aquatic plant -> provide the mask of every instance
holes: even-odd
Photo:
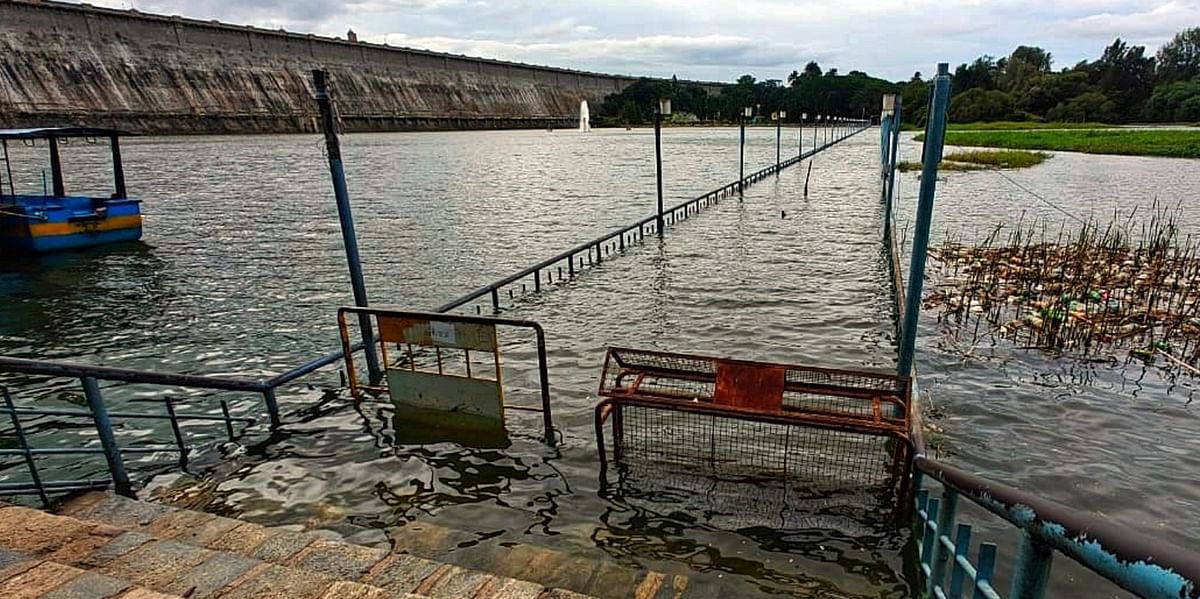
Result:
[[[1074,231],[1064,224],[1053,234],[1044,221],[1019,222],[1015,227],[998,226],[984,239],[971,245],[949,240],[929,252],[939,278],[924,304],[940,310],[939,318],[957,338],[969,336],[970,346],[1003,340],[1021,347],[1115,357],[1132,356],[1152,362],[1161,356],[1167,366],[1200,374],[1196,367],[1200,360],[1200,240],[1189,236],[1181,238],[1178,223],[1180,208],[1168,209],[1155,205],[1147,219],[1136,222],[1136,211],[1124,217],[1116,213],[1106,225],[1091,221]]]

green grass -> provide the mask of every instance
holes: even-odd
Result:
[[[1042,152],[1034,152],[1022,150],[1010,150],[988,151],[975,150],[954,152],[945,155],[942,160],[1001,168],[1026,168],[1038,165],[1048,159],[1050,155]]]
[[[1020,150],[978,151],[953,152],[945,155],[939,166],[939,171],[965,171],[978,170],[986,168],[1028,168],[1043,162],[1051,156],[1045,153]],[[897,166],[902,173],[921,169],[921,163],[912,161],[902,161]]]
[[[1014,131],[947,131],[946,145],[1080,152],[1098,154],[1133,155],[1187,158],[1200,158],[1200,130],[1156,129],[1102,129],[1098,130],[1036,130]],[[923,135],[918,135],[914,139],[921,142]]]
[[[947,126],[950,131],[981,131],[1004,130],[1029,130],[1052,129],[1107,129],[1114,128],[1114,125],[1099,123],[1057,122],[1013,121],[1000,121],[996,122],[952,123]]]

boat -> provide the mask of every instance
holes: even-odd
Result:
[[[0,129],[4,166],[0,180],[0,247],[12,252],[44,253],[138,240],[142,234],[142,219],[139,200],[128,197],[121,158],[119,138],[132,133],[113,129],[82,127],[44,127],[19,129]],[[61,141],[77,138],[93,141],[102,138],[108,138],[112,159],[114,192],[108,197],[69,195],[65,188],[60,150],[67,142]],[[38,139],[47,141],[50,164],[50,189],[46,189],[44,173],[41,194],[18,194],[13,179],[9,151],[9,141],[18,141],[26,145],[38,146]]]

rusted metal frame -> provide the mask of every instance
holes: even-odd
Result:
[[[1200,597],[1200,553],[1175,546],[1152,536],[1078,511],[1063,505],[966,472],[923,456],[917,456],[914,460],[915,471],[929,477],[1017,527],[1034,543],[1060,552],[1121,587],[1142,597],[1171,599]]]
[[[542,405],[540,409],[515,406],[505,406],[513,409],[542,412],[545,438],[547,444],[552,446],[557,443],[554,435],[548,375],[548,363],[544,328],[536,321],[519,319],[462,315],[420,311],[412,311],[367,307],[345,306],[338,309],[338,318],[343,344],[347,343],[350,338],[346,317],[347,314],[364,314],[377,317],[384,316],[453,322],[532,329],[536,333],[541,400]],[[361,398],[353,390],[365,388],[358,384],[353,374],[353,360],[347,360],[347,368],[352,394],[357,400]],[[497,378],[500,372],[499,351],[494,352],[494,364]],[[384,388],[368,388],[373,391],[383,392]],[[410,368],[414,364],[410,354]]]
[[[903,409],[907,407],[908,402],[905,394],[881,392],[877,389],[864,389],[855,387],[817,384],[797,381],[785,381],[784,391],[788,392],[821,394],[869,401],[879,398],[883,398],[899,406]],[[712,374],[647,365],[623,368],[639,371],[651,376],[684,380],[695,382],[713,383],[716,379],[716,373]],[[842,371],[846,374],[860,375],[869,374],[874,377],[875,373],[870,373],[851,371]]]
[[[776,424],[797,425],[809,425],[838,431],[896,438],[908,442],[906,429],[902,426],[892,425],[877,426],[865,424],[860,420],[834,417],[800,418],[781,413],[754,411],[685,400],[667,399],[655,399],[636,396],[609,396],[613,402],[637,406],[730,417],[739,419]]]
[[[770,362],[757,362],[745,360],[737,360],[708,355],[631,348],[627,347],[609,346],[608,351],[615,354],[619,364],[625,367],[625,362],[620,361],[620,353],[636,354],[692,360],[707,360],[746,364],[762,364],[785,367],[789,370],[842,376],[853,375],[894,382],[898,390],[902,391],[907,390],[907,382],[909,377],[901,376],[889,371],[851,370],[809,366],[801,366]]]
[[[726,417],[741,420],[793,426],[809,426],[836,431],[886,437],[894,440],[898,445],[897,451],[906,456],[911,454],[913,448],[905,431],[898,427],[884,428],[859,426],[854,423],[845,423],[830,421],[813,422],[806,420],[798,420],[766,413],[715,407],[688,401],[643,399],[635,397],[604,397],[594,408],[594,424],[599,458],[601,463],[600,475],[601,485],[606,484],[608,462],[603,425],[611,415],[613,423],[613,448],[614,460],[620,461],[620,439],[622,434],[621,405],[630,405],[654,409],[671,410]]]

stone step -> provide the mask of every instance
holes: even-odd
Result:
[[[388,529],[387,534],[393,545],[419,557],[455,564],[462,567],[487,571],[497,575],[515,577],[604,599],[634,597],[649,599],[697,599],[707,594],[689,584],[685,566],[680,566],[681,572],[667,573],[624,566],[604,557],[591,557],[529,543],[478,543],[476,534],[419,521]]]
[[[184,599],[177,595],[159,593],[131,583],[126,580],[63,564],[23,552],[0,548],[0,596],[9,599],[108,599]]]
[[[621,565],[603,555],[590,555],[528,543],[497,542],[481,543],[477,534],[416,520],[403,526],[390,527],[383,531],[392,549],[418,557],[502,576],[534,582],[550,588],[564,589],[601,599],[623,599],[630,596],[645,599],[706,599],[723,595],[719,588],[699,588],[688,579],[689,569],[682,564],[674,574]],[[158,490],[158,499],[174,507],[202,510],[208,505],[205,479],[179,478],[166,491]],[[338,531],[350,538],[377,538],[381,530],[360,529],[341,522]],[[354,529],[370,534],[359,535]]]
[[[581,597],[530,582],[496,576],[378,548],[354,545],[308,533],[298,533],[97,492],[76,496],[62,505],[59,516],[21,507],[0,508],[0,546],[56,564],[135,583],[148,590],[185,596],[189,599],[275,597],[294,599],[475,598],[539,599]]]

